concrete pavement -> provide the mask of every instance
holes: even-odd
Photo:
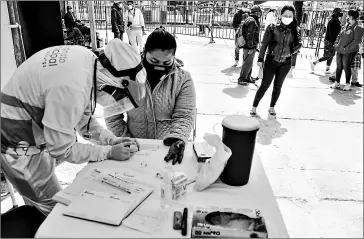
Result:
[[[308,59],[312,58],[313,51],[303,49],[292,78],[286,79],[276,110],[278,115],[276,119],[269,118],[267,113],[272,89],[267,92],[258,108],[258,112],[261,116],[261,128],[258,133],[256,149],[261,158],[291,237],[363,237],[363,94],[361,89],[356,88],[349,92],[329,89],[330,83],[324,73],[325,63],[318,65],[315,74],[311,74]],[[177,56],[184,61],[186,70],[190,71],[195,83],[197,95],[197,140],[201,140],[205,132],[216,132],[221,134],[222,130],[219,124],[224,116],[230,114],[248,114],[257,88],[255,85],[239,86],[233,82],[237,79],[240,68],[231,66],[234,61],[233,41],[217,39],[215,44],[208,44],[210,39],[177,35],[178,45]],[[77,173],[84,165],[72,165],[64,162],[56,170],[60,181],[65,186],[71,182]],[[2,203],[2,213],[9,204],[10,198]],[[363,70],[361,69],[359,82],[363,83]],[[257,66],[253,70],[253,76],[257,76]],[[331,70],[335,68],[334,61]]]

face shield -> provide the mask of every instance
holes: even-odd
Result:
[[[117,78],[120,83],[119,85],[110,84],[107,80],[108,79],[104,80],[105,83],[97,93],[97,97],[96,108],[93,117],[98,118],[108,117],[124,113],[135,108],[139,107],[142,103],[146,95],[145,84],[146,75],[141,62],[136,67],[129,69],[118,71],[112,66],[110,62],[103,53],[99,58],[101,64],[113,77]]]

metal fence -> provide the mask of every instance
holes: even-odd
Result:
[[[237,10],[235,7],[212,6],[195,6],[191,5],[187,6],[171,6],[145,5],[147,6],[139,6],[143,13],[145,21],[145,26],[147,30],[152,30],[162,25],[170,32],[174,34],[180,34],[210,38],[210,42],[214,42],[214,38],[227,39],[234,39],[236,33],[232,27],[233,17]],[[301,25],[301,33],[303,40],[303,47],[312,49],[316,49],[316,57],[319,53],[319,49],[323,49],[324,38],[327,24],[330,19],[332,12],[329,10],[325,11],[319,10],[304,10]],[[111,13],[112,1],[95,1],[95,22],[97,30],[111,30]],[[88,10],[86,1],[67,1],[67,4],[72,6],[75,12],[76,18],[87,24],[88,24]],[[265,19],[268,9],[263,9],[263,14],[260,20],[261,24],[261,39],[264,33],[264,25]],[[344,13],[343,20],[346,16],[346,13]]]

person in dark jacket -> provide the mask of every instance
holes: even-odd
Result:
[[[268,111],[271,116],[275,116],[276,113],[274,108],[279,98],[284,81],[291,67],[291,59],[293,54],[297,53],[302,46],[302,42],[300,34],[300,30],[293,20],[295,13],[295,8],[291,5],[285,5],[281,11],[281,20],[276,23],[270,24],[264,34],[259,53],[258,62],[258,66],[263,68],[263,78],[260,86],[255,96],[252,109],[250,113],[252,117],[257,115],[256,110],[260,101],[271,84],[274,77],[274,84],[270,107]],[[265,58],[266,50],[268,52]],[[264,63],[264,56],[266,61]]]
[[[69,36],[64,40],[69,40],[74,38],[83,39],[83,35],[77,25],[77,20],[75,16],[74,15],[73,10],[71,6],[67,6],[67,12],[64,17],[64,23],[67,29],[68,28],[70,32]]]
[[[359,50],[359,44],[362,40],[364,32],[364,29],[358,25],[359,11],[357,10],[349,10],[348,15],[348,22],[343,28],[339,34],[335,42],[334,47],[337,52],[336,59],[337,63],[336,74],[336,82],[330,87],[334,89],[340,88],[340,81],[343,69],[345,71],[346,83],[345,87],[342,89],[345,91],[350,90],[351,69],[351,65],[353,61]]]
[[[239,10],[234,14],[233,21],[232,25],[235,32],[236,33],[241,25],[242,21],[244,21],[249,15],[249,11],[242,5],[241,9]],[[235,61],[234,66],[237,66],[239,62],[239,57],[240,49],[236,47],[235,48]]]
[[[111,17],[112,31],[114,34],[114,38],[118,38],[122,40],[123,42],[124,27],[123,12],[121,6],[120,7],[121,2],[115,2],[112,7],[111,10]]]
[[[334,44],[337,37],[341,30],[341,23],[339,19],[339,18],[343,16],[343,13],[342,13],[340,8],[335,8],[332,15],[330,20],[327,25],[324,43],[324,53],[323,57],[319,58],[318,60],[314,61],[311,62],[311,68],[313,72],[317,63],[321,62],[326,61],[326,69],[325,74],[330,74],[330,68],[333,58],[335,54]]]
[[[259,41],[260,26],[259,19],[262,15],[262,11],[258,5],[254,5],[251,9],[251,12],[248,18],[244,22],[242,26],[243,30],[243,35],[247,43],[243,47],[243,63],[239,78],[237,83],[243,85],[254,82],[251,78],[252,67],[254,58]]]

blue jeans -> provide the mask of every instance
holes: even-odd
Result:
[[[242,82],[243,81],[249,81],[250,79],[251,74],[253,65],[253,61],[255,57],[256,50],[254,49],[243,49],[243,63],[241,69],[240,75],[238,81]],[[249,51],[253,53],[251,53],[249,55]]]
[[[268,56],[264,64],[263,71],[263,77],[262,82],[254,98],[253,107],[257,107],[260,101],[263,97],[265,93],[270,86],[274,77],[274,84],[271,101],[270,107],[274,107],[280,95],[282,86],[285,79],[288,73],[291,68],[291,59],[284,62],[280,62],[274,61],[272,57]]]
[[[240,49],[239,48],[235,48],[235,61],[239,61],[239,57]]]
[[[356,56],[357,52],[355,52],[346,54],[337,53],[336,58],[337,63],[336,76],[336,82],[339,83],[340,83],[340,81],[343,69],[345,71],[346,83],[346,84],[350,84],[351,74],[351,65],[353,61],[355,56]]]

